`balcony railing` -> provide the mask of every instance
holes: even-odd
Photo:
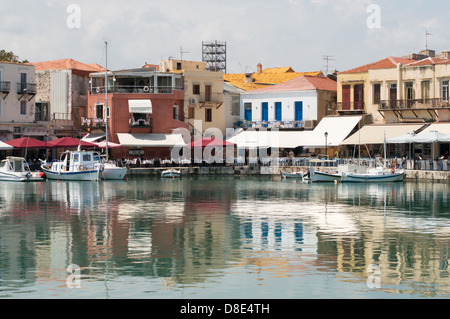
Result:
[[[36,94],[36,84],[28,83],[17,83],[17,93],[20,94]]]
[[[106,120],[102,118],[82,118],[81,125],[82,128],[102,128],[106,127]]]
[[[10,91],[10,82],[8,82],[0,81],[0,92],[5,93],[9,93]]]
[[[337,104],[338,112],[364,112],[365,108],[365,103],[360,101],[361,102],[338,102]]]
[[[379,110],[393,110],[424,109],[431,109],[450,108],[450,99],[435,98],[431,99],[422,99],[400,100],[386,100],[380,101],[379,106]]]
[[[154,87],[150,86],[133,86],[121,85],[117,85],[113,87],[108,87],[108,93],[121,94],[119,93],[126,94],[169,94],[173,93],[173,90],[182,90],[182,88],[175,87],[169,86],[158,86]],[[93,87],[91,90],[91,95],[101,94],[105,94],[105,86],[100,86],[98,87]]]
[[[208,102],[215,103],[223,103],[224,101],[224,94],[222,93],[203,93],[205,94],[201,94],[198,99],[200,103],[204,103]]]

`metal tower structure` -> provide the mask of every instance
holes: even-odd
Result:
[[[220,41],[207,42],[203,41],[202,44],[202,60],[205,64],[206,70],[210,71],[221,72],[226,73],[226,57],[227,49],[226,42]]]

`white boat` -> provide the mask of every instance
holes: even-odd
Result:
[[[168,170],[164,170],[161,175],[162,178],[172,178],[181,177],[181,170],[170,169]]]
[[[321,171],[318,170],[313,168],[309,168],[309,175],[311,182],[337,182],[341,181],[342,177],[342,174],[338,172],[333,173]]]
[[[101,174],[101,178],[105,180],[123,180],[126,176],[128,168],[124,167],[120,167],[115,164],[116,163],[107,162],[103,164],[103,170]]]
[[[307,172],[300,171],[292,172],[286,172],[282,171],[281,173],[283,178],[289,178],[300,179],[304,179],[306,175],[307,177]]]
[[[0,181],[15,181],[20,182],[39,181],[43,181],[44,179],[42,172],[31,172],[28,164],[25,159],[21,157],[17,157],[9,156],[0,162]]]
[[[342,176],[342,182],[364,183],[391,182],[403,182],[405,173],[404,170],[397,171],[393,170],[389,170],[382,167],[367,169],[366,173],[358,173],[344,172]]]
[[[95,153],[92,151],[83,151],[80,150],[76,151],[67,151],[62,154],[60,161],[54,161],[50,164],[43,164],[40,166],[48,179],[57,180],[82,181],[97,181],[100,179],[103,165],[99,165],[97,161],[94,159]]]

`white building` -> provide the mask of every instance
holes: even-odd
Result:
[[[240,105],[241,120],[244,127],[290,128],[298,128],[313,129],[323,117],[334,114],[336,109],[337,91],[337,85],[335,81],[323,76],[312,76],[304,75],[281,84],[275,85],[264,88],[245,92],[241,94]]]

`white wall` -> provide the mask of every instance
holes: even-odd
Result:
[[[300,92],[285,92],[263,93],[249,93],[249,92],[241,94],[241,100],[240,104],[241,108],[241,120],[245,120],[245,111],[244,107],[245,103],[252,103],[252,121],[262,121],[262,103],[267,101],[269,109],[269,121],[275,121],[275,102],[282,102],[282,121],[295,121],[295,102],[303,102],[303,120],[318,120],[318,114],[317,110],[318,106],[317,91],[302,91]]]

